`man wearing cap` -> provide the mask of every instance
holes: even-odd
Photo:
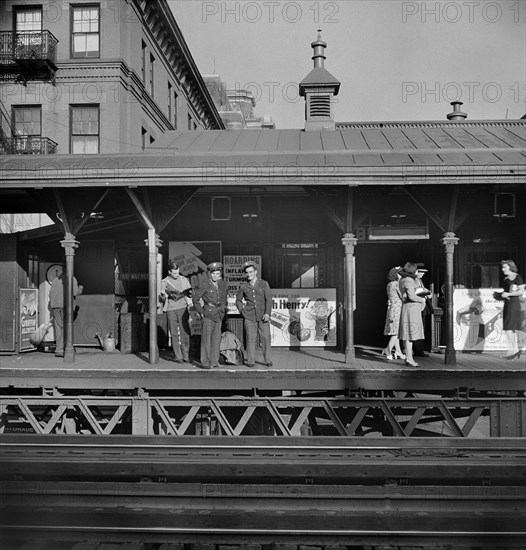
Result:
[[[219,367],[220,343],[221,339],[221,325],[226,311],[227,303],[227,284],[221,278],[221,274],[223,266],[221,262],[213,262],[207,266],[208,272],[208,276],[200,282],[193,295],[193,303],[197,311],[201,315],[202,321],[201,346],[201,364],[203,368],[208,369],[215,367]]]
[[[426,289],[422,279],[428,271],[423,263],[417,263],[417,271],[416,273],[417,277],[415,281],[417,288],[416,294],[425,298],[426,302],[422,311],[422,318],[424,329],[426,325],[426,318],[428,311],[429,304],[428,299],[429,291]],[[414,348],[413,356],[426,357],[430,356],[425,350],[425,340],[418,340],[414,342]]]
[[[236,305],[244,320],[246,340],[247,356],[246,366],[250,367],[254,366],[256,355],[256,342],[258,333],[262,345],[265,364],[270,367],[272,364],[270,350],[271,345],[270,328],[270,316],[272,308],[272,298],[270,288],[267,282],[257,277],[257,266],[253,261],[247,261],[243,267],[247,277],[247,282],[242,283],[238,292],[236,299]]]
[[[188,310],[192,304],[191,296],[192,292],[191,286],[187,278],[180,274],[180,266],[175,262],[171,261],[168,265],[168,276],[161,280],[159,298],[163,306],[163,312],[166,312],[172,341],[172,347],[174,352],[175,360],[179,363],[189,362],[190,335],[189,318],[189,314]]]

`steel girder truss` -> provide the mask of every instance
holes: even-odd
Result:
[[[0,398],[0,432],[9,433],[65,434],[157,434],[178,436],[197,435],[222,435],[235,436],[254,435],[285,436],[334,435],[344,437],[363,436],[371,434],[400,437],[423,436],[456,437],[526,437],[526,398],[484,398],[480,399],[412,398],[256,397],[245,398],[161,397],[142,396],[126,397],[39,397],[17,396]]]

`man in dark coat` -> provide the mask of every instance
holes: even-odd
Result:
[[[209,369],[213,367],[219,367],[220,344],[221,338],[221,328],[227,305],[227,285],[225,281],[221,280],[221,276],[223,265],[219,262],[214,262],[208,265],[208,276],[203,279],[193,294],[193,303],[197,311],[201,316],[202,320],[201,343],[201,362],[202,368]]]
[[[272,298],[270,288],[267,282],[257,277],[257,265],[253,262],[245,262],[244,268],[248,281],[241,284],[236,299],[236,305],[244,320],[246,341],[247,357],[246,365],[250,368],[254,366],[256,355],[256,343],[258,334],[262,345],[265,364],[269,367],[272,366],[271,355],[270,350],[271,346],[270,323],[270,318],[272,307]]]

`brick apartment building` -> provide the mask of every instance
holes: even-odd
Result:
[[[164,132],[174,130],[221,129],[224,125],[213,102],[166,0],[144,0],[58,1],[6,0],[0,4],[0,88],[1,110],[0,154],[34,153],[38,154],[133,153],[148,147]]]

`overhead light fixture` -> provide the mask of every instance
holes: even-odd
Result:
[[[104,216],[103,212],[91,212],[89,217],[93,219],[104,219],[105,216]]]
[[[402,219],[406,218],[407,216],[404,214],[394,214],[390,216],[391,218],[395,219],[396,223],[399,224],[401,223]]]
[[[493,216],[499,219],[499,221],[505,218],[515,218],[516,212],[516,198],[515,193],[505,192],[495,192],[494,199],[494,211]]]
[[[252,221],[253,220],[258,218],[258,214],[257,213],[249,212],[251,213],[246,213],[242,214],[242,217],[248,220],[249,225]]]

